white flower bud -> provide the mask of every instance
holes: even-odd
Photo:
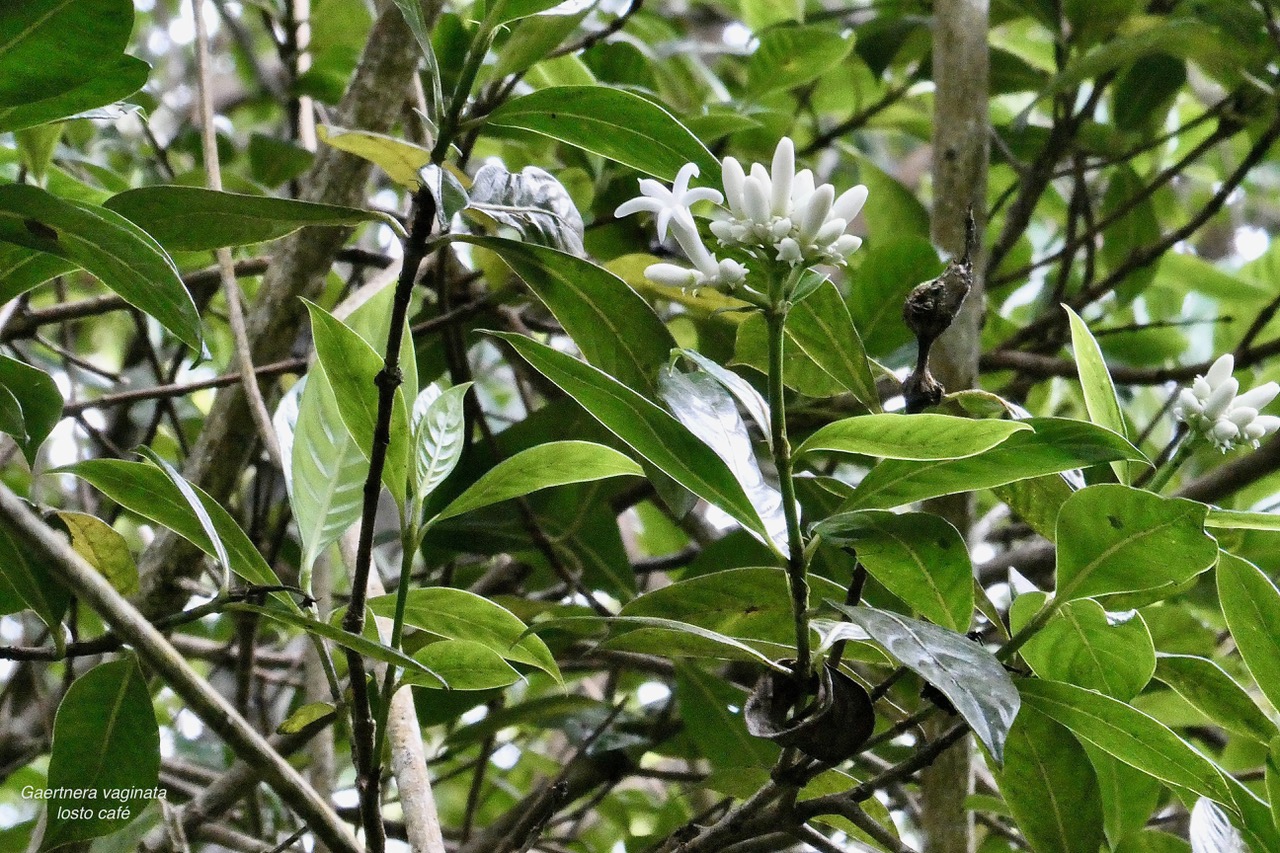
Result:
[[[1280,385],[1273,381],[1264,384],[1239,395],[1236,399],[1235,405],[1250,407],[1260,410],[1272,402],[1280,391]]]
[[[734,217],[741,219],[745,216],[744,189],[745,174],[739,162],[734,157],[726,157],[722,164],[723,179],[726,201]]]
[[[1229,378],[1217,386],[1205,401],[1203,413],[1207,419],[1216,419],[1228,409],[1232,402],[1239,387],[1238,381],[1233,378]]]
[[[790,212],[790,205],[793,182],[795,175],[795,158],[794,145],[790,137],[783,137],[776,146],[770,175],[771,181],[771,210],[775,216],[788,216]]]
[[[669,263],[659,263],[648,266],[643,273],[647,279],[661,285],[685,288],[696,286],[700,276],[693,270],[688,269]]]
[[[839,218],[849,222],[853,220],[861,210],[865,203],[868,195],[868,190],[866,186],[858,185],[841,194],[834,203],[830,215],[834,218]]]
[[[799,239],[806,243],[813,242],[822,231],[834,200],[834,188],[829,184],[824,184],[809,195],[803,207],[796,210],[799,223]],[[829,243],[837,234],[826,240],[816,240],[820,244]]]

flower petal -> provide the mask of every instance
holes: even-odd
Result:
[[[852,221],[862,209],[867,199],[868,193],[867,187],[863,185],[858,185],[846,191],[839,196],[834,203],[830,214],[831,218],[840,218],[848,222]]]

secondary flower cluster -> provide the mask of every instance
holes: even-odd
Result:
[[[1173,408],[1174,416],[1225,452],[1241,441],[1258,446],[1260,439],[1280,429],[1280,417],[1259,414],[1259,410],[1269,404],[1280,392],[1280,384],[1269,382],[1238,396],[1239,383],[1232,375],[1234,362],[1232,354],[1224,354],[1216,360],[1204,376],[1198,376],[1190,388],[1182,389]]]
[[[817,185],[809,168],[796,172],[794,143],[785,136],[777,145],[770,170],[755,162],[747,172],[737,160],[728,156],[722,163],[724,194],[712,188],[689,188],[689,181],[700,173],[693,163],[682,166],[671,189],[649,178],[639,181],[642,195],[619,206],[615,215],[621,217],[644,211],[655,215],[659,239],[665,240],[668,229],[694,266],[694,270],[663,262],[646,268],[645,276],[659,283],[684,287],[721,286],[731,290],[743,282],[749,269],[732,259],[719,259],[703,244],[690,208],[700,200],[720,205],[727,200],[727,215],[712,221],[710,228],[722,247],[743,251],[758,258],[785,262],[792,267],[822,263],[840,265],[861,245],[862,239],[844,232],[866,202],[867,188],[858,185],[837,197],[831,184]]]

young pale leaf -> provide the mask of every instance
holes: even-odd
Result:
[[[990,652],[965,636],[931,624],[867,606],[849,606],[829,599],[828,603],[844,614],[856,625],[864,630],[892,656],[942,692],[966,721],[997,763],[1002,764],[1006,737],[1020,706],[1019,694],[1008,673]]]
[[[1120,435],[1087,422],[1053,418],[1033,418],[1020,421],[1035,430],[1015,433],[994,448],[967,458],[922,462],[888,459],[877,465],[859,484],[853,496],[841,509],[868,508],[890,508],[938,496],[999,487],[1011,483],[1050,475],[1120,459],[1142,460],[1143,455]]]
[[[821,451],[864,455],[889,459],[912,460],[938,460],[971,457],[995,447],[1018,432],[1032,432],[1031,426],[1019,421],[981,420],[938,414],[875,414],[852,417],[823,426],[802,443],[796,451],[797,455]]]
[[[433,519],[434,523],[546,488],[580,482],[588,482],[615,476],[642,476],[642,469],[632,459],[611,448],[590,442],[576,441],[562,441],[534,446],[505,459],[489,470],[447,506]]]
[[[470,190],[468,207],[517,232],[525,242],[549,247],[576,256],[584,256],[582,217],[563,185],[551,174],[535,166],[527,166],[518,173],[509,172],[501,163],[487,163],[477,171]]]
[[[432,680],[436,686],[449,687],[444,679],[419,662],[397,650],[359,635],[349,633],[341,628],[296,612],[288,612],[246,603],[235,603],[227,606],[228,610],[256,614],[299,629],[335,643],[369,658],[394,666]]]
[[[1096,853],[1103,844],[1103,811],[1098,781],[1088,755],[1071,733],[1049,718],[1028,708],[1022,708],[1010,730],[1005,749],[1005,764],[998,777],[1001,794],[1030,845],[1038,853]]]
[[[158,727],[146,681],[134,660],[128,659],[103,663],[76,679],[61,700],[55,720],[47,784],[53,796],[47,801],[48,816],[41,850],[106,835],[126,825],[148,802],[145,791],[158,785],[160,761],[160,741]],[[78,819],[59,817],[68,810],[82,808],[89,803],[91,817]],[[64,796],[58,792],[67,790],[94,789],[97,795],[93,799]],[[120,799],[113,798],[109,791],[134,792]]]
[[[1064,604],[1020,650],[1023,658],[1036,674],[1042,678],[1070,683],[1125,701],[1133,699],[1149,682],[1156,668],[1155,648],[1148,627],[1140,614],[1135,611],[1119,614],[1106,612],[1098,602],[1090,599],[1081,599]],[[1037,592],[1020,595],[1010,609],[1010,630],[1016,635],[1044,604],[1046,594]]]
[[[1276,725],[1258,706],[1251,696],[1213,660],[1189,655],[1161,654],[1157,660],[1155,677],[1176,692],[1215,723],[1226,730],[1266,744],[1279,735]]]
[[[589,261],[546,247],[499,238],[467,237],[460,239],[495,253],[520,277],[549,309],[574,341],[588,362],[634,390],[649,396],[656,392],[656,372],[668,359],[675,342],[665,325],[645,300],[618,277]]]
[[[1223,802],[1231,802],[1228,789],[1217,767],[1161,722],[1125,703],[1073,685],[1039,679],[1024,679],[1017,684],[1024,704],[1063,724],[1078,736],[1124,762],[1165,782]]]
[[[34,465],[36,455],[41,445],[61,417],[63,406],[63,398],[55,382],[47,373],[17,360],[0,355],[0,386],[12,394],[20,408],[22,434],[14,437],[29,464]]]
[[[407,595],[404,617],[405,624],[444,639],[476,642],[494,651],[505,659],[537,667],[560,681],[560,673],[553,656],[540,638],[527,633],[526,625],[507,609],[481,596],[462,590],[445,587],[428,587],[410,590]],[[376,616],[395,617],[396,595],[390,594],[370,599],[369,608]]]
[[[466,434],[464,399],[472,383],[468,382],[441,392],[437,385],[429,386],[415,400],[411,417],[413,428],[414,484],[413,493],[416,500],[421,501],[431,494],[453,471],[461,455]]]
[[[733,398],[713,376],[702,371],[686,374],[668,367],[659,373],[659,396],[680,422],[716,452],[735,476],[768,529],[773,543],[781,552],[788,548],[788,535],[781,495],[777,489],[765,481],[754,453],[752,442]]]
[[[378,165],[393,181],[415,192],[422,184],[420,170],[429,164],[431,157],[429,150],[405,141],[381,134],[329,126],[319,126],[316,131],[320,139],[332,147],[339,149]]]
[[[190,514],[196,519],[207,541],[211,544],[214,556],[223,571],[222,585],[224,589],[228,586],[231,573],[231,560],[217,528],[193,486],[170,464],[149,447],[144,445],[138,448],[138,453],[142,455],[161,471],[181,496]]]
[[[766,542],[770,541],[767,529],[739,483],[718,455],[669,414],[607,374],[572,357],[519,335],[493,333],[509,344],[526,361],[581,404],[592,416],[649,461],[690,491],[718,507]]]
[[[895,514],[881,510],[833,515],[814,527],[814,533],[832,544],[855,547],[858,559],[872,576],[928,620],[954,631],[966,632],[973,617],[974,602],[972,565],[963,538],[951,524],[941,517],[927,513]]]
[[[358,333],[313,303],[306,302],[310,314],[318,359],[332,388],[342,420],[361,453],[368,459],[372,451],[379,401],[379,389],[375,381],[383,366],[383,360]],[[397,388],[393,402],[389,438],[382,480],[400,506],[405,503],[408,475],[410,432],[406,407],[402,390]]]
[[[809,296],[794,307],[787,317],[786,330],[789,338],[817,364],[874,413],[881,412],[880,399],[865,350],[843,298],[833,283],[827,279]]]
[[[170,251],[197,251],[274,241],[307,225],[352,226],[383,218],[380,214],[360,209],[280,198],[239,194],[194,187],[161,185],[138,188],[113,196],[103,206],[126,217],[147,232]]]
[[[0,7],[0,106],[16,106],[29,103],[34,97],[49,97],[76,87],[102,73],[115,63],[125,50],[133,27],[134,11],[130,0],[25,0],[20,3],[7,3]]]
[[[500,654],[485,644],[471,640],[445,639],[425,646],[414,654],[413,658],[439,676],[454,690],[486,690],[505,687],[520,680],[520,673],[507,663]],[[435,687],[438,683],[433,679],[425,679],[419,674],[408,672],[400,680],[405,684],[415,684],[427,687]]]
[[[1187,581],[1214,565],[1218,552],[1216,541],[1203,531],[1207,506],[1190,500],[1166,498],[1122,485],[1102,484],[1076,491],[1063,505],[1057,523],[1057,602],[1099,595],[1139,591]]]
[[[13,243],[69,260],[89,271],[130,304],[149,315],[197,352],[202,352],[201,319],[171,259],[154,239],[120,214],[95,205],[61,199],[31,185],[11,184],[0,186],[0,242]]]
[[[707,373],[723,386],[736,400],[760,431],[772,450],[771,417],[769,407],[763,396],[748,382],[729,369],[691,349],[680,349],[679,353]]]
[[[73,549],[102,574],[117,592],[127,596],[138,591],[138,570],[133,556],[123,536],[99,518],[83,513],[68,511],[58,511],[58,516],[69,532]]]
[[[4,603],[3,611],[14,612],[29,607],[50,630],[56,644],[62,640],[62,629],[60,623],[69,603],[69,592],[55,581],[47,568],[35,562],[29,549],[24,547],[5,524],[0,523],[0,602]]]
[[[714,186],[720,182],[720,164],[713,154],[669,112],[654,102],[627,91],[600,85],[548,87],[505,102],[490,114],[487,120],[489,125],[526,130],[579,147],[663,180],[672,181],[683,164],[693,162],[699,166],[703,181]]]
[[[1274,707],[1280,707],[1280,639],[1275,632],[1275,626],[1280,624],[1280,594],[1275,585],[1259,568],[1248,561],[1222,551],[1217,568],[1217,584],[1220,604],[1231,635],[1258,687]]]
[[[117,63],[109,67],[105,66],[95,75],[71,88],[48,97],[0,108],[0,132],[14,131],[38,126],[63,119],[74,118],[87,111],[113,104],[133,94],[145,86],[151,69],[148,63],[131,56],[119,56]]]
[[[172,530],[211,556],[216,556],[215,547],[195,514],[173,482],[157,467],[145,463],[95,458],[57,469],[54,473],[69,473],[81,478],[130,511]],[[245,533],[227,511],[197,486],[191,485],[202,507],[212,521],[218,538],[225,546],[232,570],[249,583],[262,586],[278,586],[282,583]],[[291,597],[276,593],[280,600],[294,606]]]
[[[1127,436],[1127,430],[1114,385],[1100,348],[1084,322],[1069,306],[1062,305],[1068,315],[1071,328],[1072,344],[1087,412],[1091,421],[1122,436]],[[1111,465],[1121,483],[1128,486],[1131,482],[1130,467],[1125,461],[1113,461]]]

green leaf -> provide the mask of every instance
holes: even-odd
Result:
[[[71,89],[107,70],[123,54],[133,27],[133,4],[127,0],[25,0],[19,3],[7,3],[0,7],[0,108],[30,103],[34,92],[46,98]]]
[[[55,469],[55,473],[73,474],[91,484],[109,498],[134,513],[172,530],[211,556],[217,555],[213,544],[196,516],[172,481],[158,468],[150,464],[120,460],[94,459]],[[279,586],[281,581],[226,509],[197,486],[191,485],[214,526],[219,540],[225,545],[232,570],[249,583],[262,586]],[[290,597],[277,593],[279,600],[293,604]]]
[[[772,450],[771,418],[768,404],[759,391],[746,380],[722,365],[691,349],[680,349],[679,354],[690,360],[699,368],[707,373],[729,391],[757,426]]]
[[[1065,682],[1100,692],[1123,701],[1130,701],[1148,684],[1156,667],[1155,648],[1149,631],[1141,615],[1135,611],[1119,614],[1106,612],[1097,601],[1082,599],[1064,604],[1021,649],[1022,657],[1040,678]],[[1016,635],[1042,606],[1046,597],[1043,592],[1019,595],[1010,610],[1010,630]]]
[[[672,181],[683,164],[691,162],[699,166],[703,181],[711,185],[719,184],[720,164],[711,152],[670,113],[658,104],[627,91],[597,85],[593,86],[558,86],[542,89],[505,102],[490,114],[487,121],[492,126],[526,130],[576,146],[666,181]]]
[[[493,7],[498,10],[492,22],[494,26],[541,14],[561,4],[562,0],[495,0]]]
[[[1025,704],[1064,725],[1078,736],[1120,760],[1167,783],[1225,803],[1231,801],[1227,786],[1215,765],[1197,752],[1164,724],[1125,703],[1073,685],[1039,679],[1024,679],[1017,684]]]
[[[1071,328],[1073,350],[1089,420],[1122,436],[1127,436],[1125,421],[1121,411],[1113,382],[1099,346],[1082,319],[1069,306],[1063,305],[1063,309],[1067,312]],[[1131,482],[1130,466],[1123,461],[1113,461],[1111,465],[1121,483],[1128,486]]]
[[[758,46],[747,63],[748,89],[757,96],[780,89],[789,89],[814,81],[831,71],[843,61],[853,47],[853,40],[842,36],[839,30],[824,26],[793,25],[771,28],[760,35]]]
[[[171,259],[154,239],[124,217],[99,206],[61,199],[31,185],[0,185],[0,242],[14,243],[69,260],[89,271],[127,302],[150,316],[199,353],[203,347],[199,314]]]
[[[333,147],[347,152],[377,165],[395,182],[414,192],[423,184],[419,171],[430,162],[431,152],[427,149],[393,137],[371,132],[345,129],[332,126],[318,126],[317,131],[320,140]]]
[[[477,171],[469,192],[468,210],[477,211],[492,220],[516,231],[525,242],[548,247],[576,256],[586,255],[583,244],[584,228],[582,217],[565,187],[551,174],[536,166],[527,166],[518,173],[509,172],[501,163],[486,163]]]
[[[462,590],[445,587],[430,587],[410,590],[406,598],[404,624],[445,639],[473,641],[484,645],[508,660],[535,666],[560,681],[560,673],[553,656],[539,637],[525,634],[528,626],[507,609],[484,597]],[[394,619],[397,595],[390,594],[370,599],[369,607],[375,615]]]
[[[49,629],[56,645],[61,643],[63,636],[60,622],[67,609],[70,596],[66,589],[54,580],[50,571],[33,560],[33,555],[4,523],[0,523],[0,601],[6,601],[4,610],[15,612],[24,608],[30,608]],[[14,607],[15,596],[19,603]]]
[[[1096,853],[1103,844],[1103,810],[1097,777],[1086,753],[1070,732],[1049,718],[1029,708],[1022,708],[1011,728],[1005,750],[1005,764],[998,776],[1000,790],[1020,829],[1035,853]]]
[[[87,514],[70,511],[58,511],[58,516],[69,532],[73,549],[102,574],[116,591],[125,596],[134,594],[138,589],[138,570],[132,554],[123,536],[99,518]]]
[[[967,637],[931,624],[867,606],[850,606],[828,599],[828,603],[865,631],[893,657],[938,689],[952,704],[986,747],[997,764],[1003,763],[1006,738],[1020,706],[1018,691],[1004,667],[983,646]]]
[[[617,276],[586,260],[551,248],[499,238],[459,237],[459,239],[495,253],[525,282],[548,308],[577,345],[587,361],[635,391],[650,395],[656,392],[656,375],[676,345],[671,334],[649,304]]]
[[[551,348],[518,335],[493,333],[509,344],[524,359],[578,402],[603,425],[652,463],[687,489],[723,510],[764,541],[770,541],[768,531],[740,485],[719,456],[669,414],[605,373]]]
[[[7,302],[56,277],[77,269],[79,265],[72,261],[60,257],[13,244],[0,243],[0,303]]]
[[[803,349],[790,333],[790,320],[805,303],[801,302],[789,315],[786,332],[787,336],[783,354],[785,384],[806,396],[817,398],[830,398],[846,392],[845,388]],[[769,360],[767,324],[762,314],[754,312],[738,325],[735,339],[733,364],[748,365],[767,377]]]
[[[1082,421],[1052,418],[1033,418],[1021,422],[1035,430],[1015,433],[991,450],[963,459],[914,462],[889,459],[877,464],[858,485],[853,495],[842,509],[863,508],[889,508],[943,495],[1000,487],[1009,483],[1058,473],[1118,459],[1140,459],[1142,454],[1118,434]]]
[[[246,603],[234,603],[227,606],[228,611],[253,613],[302,630],[356,652],[365,657],[380,661],[433,681],[435,685],[446,687],[450,686],[440,676],[428,669],[425,665],[395,649],[361,636],[347,632],[341,628],[296,612],[288,612]]]
[[[310,315],[318,359],[332,388],[342,420],[361,453],[368,459],[372,450],[379,400],[376,378],[383,368],[383,358],[354,330],[314,303],[305,302]],[[410,432],[404,395],[401,388],[397,388],[393,403],[390,425],[390,442],[387,448],[382,480],[398,503],[404,506],[408,480]]]
[[[1159,780],[1119,760],[1107,752],[1086,741],[1083,745],[1094,768],[1102,798],[1105,832],[1108,840],[1117,850],[1121,840],[1145,826],[1166,788]]]
[[[1206,658],[1188,655],[1160,654],[1157,660],[1155,677],[1167,685],[1223,729],[1255,740],[1265,745],[1279,734],[1276,726],[1242,687],[1215,662]]]
[[[805,6],[803,0],[736,0],[744,23],[754,32],[760,32],[775,24],[796,20],[804,20]]]
[[[73,87],[38,100],[32,100],[6,107],[0,107],[0,132],[20,130],[75,116],[79,114],[115,103],[139,91],[147,82],[151,68],[146,62],[131,56],[121,56],[114,67],[103,67],[92,77],[77,84]]]
[[[939,516],[927,513],[896,514],[882,511],[864,511],[834,515],[815,526],[813,532],[827,542],[856,549],[857,558],[872,576],[921,615],[937,624],[954,631],[966,632],[971,622],[974,608],[973,569],[963,537],[949,522]]]
[[[563,441],[538,445],[520,452],[498,463],[439,513],[431,522],[437,522],[546,488],[574,483],[587,482],[615,476],[641,476],[643,472],[639,465],[623,454],[606,446],[584,441]]]
[[[651,654],[674,659],[682,657],[700,657],[752,661],[776,671],[786,673],[790,671],[748,643],[696,625],[660,617],[616,616],[609,619],[608,623],[611,628],[626,631],[601,644],[605,648]]]
[[[819,451],[857,454],[892,459],[917,460],[957,459],[976,455],[995,447],[1019,431],[1031,431],[1032,427],[1020,421],[982,420],[938,414],[889,414],[885,413],[851,417],[822,427],[804,441],[796,451],[797,455]]]
[[[786,322],[786,331],[791,341],[874,413],[881,411],[879,396],[863,344],[843,299],[833,283],[828,280],[789,312]]]
[[[465,442],[466,432],[464,401],[471,384],[467,382],[442,391],[435,385],[427,387],[415,400],[412,413],[414,472],[413,495],[418,502],[424,500],[452,473],[461,456]]]
[[[352,226],[384,218],[379,213],[355,208],[263,196],[247,195],[195,187],[162,185],[138,188],[113,196],[103,205],[135,223],[171,251],[197,251],[267,242],[281,238],[305,226]]]
[[[336,711],[335,707],[332,703],[324,702],[307,703],[296,710],[276,728],[276,732],[283,735],[300,733],[316,722],[327,719],[334,715]]]
[[[1274,707],[1280,707],[1280,639],[1275,632],[1275,626],[1280,624],[1280,594],[1273,582],[1257,567],[1248,561],[1226,552],[1221,552],[1216,570],[1219,601],[1231,635],[1258,687]]]
[[[364,487],[370,464],[343,424],[336,397],[322,367],[316,366],[284,396],[273,420],[286,464],[285,479],[302,547],[300,577],[308,578],[319,554],[361,519]]]
[[[718,677],[689,662],[677,660],[675,664],[676,680],[676,698],[679,717],[699,752],[717,768],[734,767],[770,767],[777,758],[778,748],[767,740],[751,736],[746,729],[741,713],[732,708],[742,709],[745,699],[743,691],[726,680]]]
[[[213,550],[213,554],[224,573],[225,583],[229,582],[231,570],[231,560],[217,528],[193,486],[170,464],[149,447],[144,445],[136,450],[162,472],[182,498],[191,516],[195,518],[203,533]]]
[[[1055,600],[1062,603],[1072,599],[1108,594],[1139,591],[1187,581],[1214,565],[1218,552],[1216,542],[1203,531],[1207,506],[1193,501],[1162,497],[1123,485],[1101,484],[1076,491],[1062,506],[1057,525],[1057,583]]]
[[[859,251],[863,257],[857,271],[850,273],[851,282],[848,305],[854,324],[861,336],[867,351],[874,357],[888,357],[900,348],[913,343],[913,337],[902,321],[901,307],[910,291],[919,283],[932,280],[945,269],[925,229],[924,235],[904,235],[891,231],[883,234],[877,231],[877,240]],[[882,203],[881,188],[864,176],[875,206]],[[905,192],[901,186],[886,176],[881,181],[892,185],[895,192]]]
[[[63,406],[63,398],[54,380],[45,372],[12,358],[0,355],[0,387],[10,392],[19,406],[22,429],[22,435],[13,435],[29,465],[34,465],[36,456],[41,446],[61,417]]]
[[[1280,829],[1280,736],[1270,740],[1264,768],[1264,780],[1266,792],[1271,808],[1273,824]]]
[[[413,658],[438,675],[454,690],[486,690],[504,687],[519,681],[521,676],[500,654],[489,646],[472,640],[446,639],[425,646],[414,654]],[[435,679],[425,679],[419,674],[409,672],[401,679],[402,683],[431,687],[437,686]]]
[[[133,658],[100,664],[75,680],[60,702],[55,720],[47,784],[53,796],[47,801],[47,823],[40,850],[48,850],[71,842],[91,839],[115,832],[139,814],[150,799],[137,793],[121,798],[108,792],[123,790],[142,792],[157,787],[160,763],[160,742],[158,726],[145,679]],[[92,816],[85,819],[59,818],[62,811],[87,807]],[[96,790],[94,797],[78,798],[58,795],[63,790]]]
[[[1217,528],[1251,530],[1266,530],[1273,531],[1280,530],[1280,515],[1272,512],[1251,512],[1232,510],[1227,510],[1210,506],[1205,522],[1205,526],[1211,528]]]

